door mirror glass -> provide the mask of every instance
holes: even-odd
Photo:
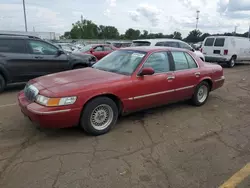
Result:
[[[59,49],[57,53],[58,56],[62,55],[63,53],[64,55],[64,51],[60,49]]]
[[[149,67],[144,67],[146,68],[143,68],[139,74],[139,76],[149,75],[153,75],[155,72],[153,68]]]

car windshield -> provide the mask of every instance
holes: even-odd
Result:
[[[81,52],[86,52],[90,50],[93,46],[91,45],[87,45],[82,47],[80,47],[82,48],[78,50]]]
[[[146,52],[137,51],[133,50],[119,50],[111,53],[103,58],[95,64],[94,63],[93,68],[110,72],[114,72],[120,74],[126,75],[130,75],[134,72],[137,67],[141,62],[143,58],[146,54]]]

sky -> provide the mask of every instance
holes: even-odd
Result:
[[[196,21],[196,11],[200,10],[198,28],[203,32],[215,33],[232,32],[237,26],[237,32],[242,33],[248,31],[250,23],[250,0],[25,0],[26,4],[27,22],[29,31],[45,31],[63,33],[70,30],[73,23],[80,19],[82,14],[84,19],[89,19],[99,25],[109,25],[114,26],[118,29],[120,33],[124,33],[128,28],[143,30],[147,30],[154,33],[161,32],[165,34],[169,34],[175,31],[181,32],[185,37],[191,30],[195,29]],[[0,0],[0,30],[6,30],[21,31],[25,30],[22,0]]]

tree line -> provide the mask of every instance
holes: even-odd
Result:
[[[118,40],[116,39],[125,40],[143,39],[164,38],[170,38],[183,40],[187,42],[195,43],[196,42],[203,41],[206,37],[212,35],[208,33],[203,33],[199,30],[194,30],[190,31],[187,37],[183,38],[181,33],[177,31],[173,32],[172,34],[154,33],[149,33],[148,31],[144,30],[142,31],[131,28],[127,29],[125,33],[124,34],[120,34],[117,28],[113,26],[109,26],[99,25],[99,26],[90,20],[82,19],[81,20],[76,22],[72,24],[72,29],[69,31],[65,32],[63,36],[60,38],[67,39],[111,39]],[[227,32],[229,33],[219,34],[212,34],[215,35],[222,35],[231,36],[236,35],[234,36],[248,37],[248,32],[242,33],[244,34],[236,33],[231,32],[233,33]]]

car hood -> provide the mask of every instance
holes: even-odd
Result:
[[[119,80],[124,79],[122,78],[128,77],[123,75],[100,70],[92,68],[81,68],[83,69],[79,69],[68,71],[62,72],[39,77],[33,80],[33,82],[35,82],[44,88],[56,93],[59,92],[70,91],[68,90],[76,89],[80,90],[80,89],[90,85],[92,86],[95,84],[108,83],[112,81]]]

